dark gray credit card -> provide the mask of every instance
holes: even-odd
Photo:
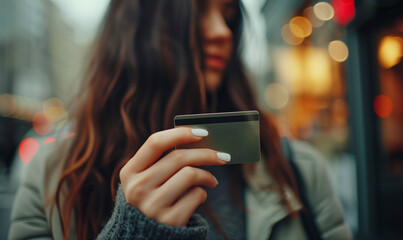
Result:
[[[259,119],[259,115],[258,111],[240,111],[238,112],[210,113],[206,114],[201,114],[179,115],[175,117],[175,127],[185,127],[205,129],[209,132],[209,135],[198,142],[180,145],[176,148],[209,148],[220,152],[229,153],[231,156],[231,160],[229,164],[247,163],[258,162],[260,159],[260,140]]]

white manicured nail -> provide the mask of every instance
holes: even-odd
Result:
[[[203,129],[193,129],[191,130],[194,135],[199,137],[203,137],[208,136],[208,131]]]
[[[219,183],[217,179],[213,176],[215,180],[217,185],[219,184],[217,183]]]
[[[231,160],[231,155],[227,153],[219,152],[217,152],[217,155],[219,159],[223,161],[228,162]]]

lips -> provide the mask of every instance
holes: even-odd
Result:
[[[207,68],[210,68],[218,70],[222,70],[225,68],[227,61],[223,56],[215,54],[209,54],[205,56],[205,64]]]

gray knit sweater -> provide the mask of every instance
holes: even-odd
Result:
[[[205,219],[207,219],[199,209],[192,216],[186,226],[182,227],[174,227],[163,224],[147,217],[141,212],[127,203],[121,186],[119,186],[114,210],[111,217],[96,239],[223,239],[223,235],[219,233],[213,224]],[[207,168],[219,180],[219,185],[214,189],[206,189],[208,194],[208,203],[215,214],[220,226],[230,239],[246,239],[245,227],[245,212],[235,205],[230,196],[230,168],[223,166],[212,166]],[[240,194],[243,195],[242,184]]]
[[[207,233],[207,222],[199,215],[194,214],[190,219],[186,227],[173,227],[162,224],[145,216],[138,210],[127,203],[121,186],[119,187],[115,207],[111,217],[97,238],[98,239],[178,239],[206,239]]]

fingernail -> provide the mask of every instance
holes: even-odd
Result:
[[[231,155],[227,153],[219,152],[217,152],[217,155],[219,159],[223,161],[228,162],[231,160]]]
[[[208,136],[208,131],[203,129],[193,129],[191,130],[194,135],[199,137],[203,137]]]
[[[215,180],[217,185],[219,184],[217,183],[219,183],[217,179],[213,176]]]

